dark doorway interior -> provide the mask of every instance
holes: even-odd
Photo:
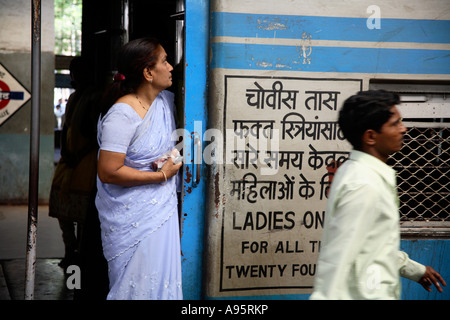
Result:
[[[159,38],[169,56],[170,61],[175,66],[176,48],[176,25],[181,16],[177,14],[180,0],[107,0],[85,1],[83,3],[82,38],[82,55],[87,57],[94,62],[96,79],[100,83],[105,81],[105,77],[110,77],[115,69],[115,61],[118,50],[126,41],[148,36]]]
[[[168,89],[175,93],[176,104],[178,112],[177,118],[179,127],[183,127],[184,75],[183,63],[177,63],[183,55],[178,44],[183,43],[183,34],[180,30],[180,22],[184,15],[180,14],[183,0],[83,0],[82,30],[82,56],[92,63],[94,78],[94,84],[100,88],[112,81],[112,77],[116,70],[116,60],[118,51],[123,44],[130,40],[149,36],[158,38],[168,54],[169,60],[175,68],[173,72],[173,86]],[[104,299],[108,290],[106,262],[103,257],[100,233],[100,223],[96,214],[90,214],[84,226],[81,248],[81,263],[83,270],[82,278],[87,280],[82,286],[82,290],[76,291],[75,299]],[[179,207],[180,213],[182,208],[181,196],[179,194]]]
[[[170,17],[176,13],[175,0],[130,0],[130,10],[129,33],[130,40],[148,36],[155,37],[159,39],[169,56],[173,58],[175,55],[174,46],[175,48],[175,19]]]

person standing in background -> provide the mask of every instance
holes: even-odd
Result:
[[[66,109],[66,117],[61,135],[61,157],[56,167],[51,187],[49,205],[49,215],[58,219],[65,248],[65,254],[59,265],[65,270],[69,265],[76,265],[80,267],[81,273],[81,288],[74,291],[74,299],[105,299],[108,286],[107,265],[102,253],[100,234],[100,227],[97,210],[95,206],[98,143],[97,145],[97,123],[100,113],[99,105],[101,94],[101,88],[93,83],[93,67],[85,57],[75,57],[71,62],[70,67],[72,86],[75,90],[69,98]]]

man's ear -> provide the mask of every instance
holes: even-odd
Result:
[[[376,131],[372,129],[369,129],[365,131],[362,137],[362,143],[368,146],[374,146],[376,143],[377,133]]]

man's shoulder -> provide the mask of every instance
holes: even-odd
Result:
[[[355,187],[370,186],[375,186],[380,183],[380,177],[369,167],[357,161],[348,160],[338,169],[332,182],[344,186],[351,186]]]

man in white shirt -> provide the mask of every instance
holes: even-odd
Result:
[[[438,291],[442,292],[441,284],[446,285],[439,273],[429,266],[424,266],[408,258],[406,253],[399,251],[400,242],[399,221],[399,202],[396,187],[395,171],[386,164],[389,155],[401,149],[404,135],[406,130],[396,106],[399,102],[399,98],[396,94],[383,91],[365,91],[353,96],[346,100],[339,114],[339,125],[345,137],[352,145],[354,149],[347,160],[335,174],[330,192],[314,290],[310,298],[315,299],[400,299],[400,276],[419,282],[426,290],[431,291],[431,284],[435,285]]]

